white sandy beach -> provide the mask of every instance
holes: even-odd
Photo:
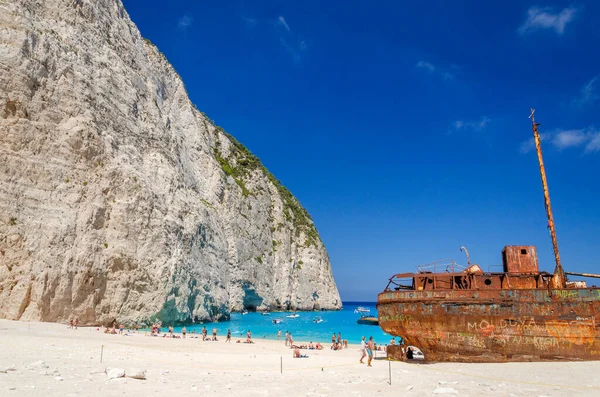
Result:
[[[0,396],[156,396],[161,395],[248,396],[409,396],[450,395],[475,396],[487,395],[502,396],[562,396],[569,395],[600,396],[600,362],[578,362],[479,364],[440,363],[427,365],[391,362],[391,386],[389,382],[390,362],[382,358],[375,359],[371,368],[358,362],[359,353],[357,344],[341,351],[321,350],[302,350],[309,358],[292,358],[292,351],[281,341],[256,340],[255,344],[234,343],[226,344],[223,336],[216,342],[203,342],[199,339],[164,339],[136,334],[132,336],[107,335],[90,328],[68,329],[66,325],[49,323],[31,323],[0,320]],[[146,380],[126,378],[108,379],[105,368],[123,368],[128,374],[134,369],[146,369]],[[101,346],[105,349],[100,363]]]

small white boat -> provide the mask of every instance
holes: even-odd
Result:
[[[269,315],[270,315],[270,312],[262,312],[261,314],[264,316]]]
[[[288,315],[285,317],[290,318],[298,318],[299,316],[299,314],[295,313]]]
[[[248,311],[244,309],[245,310],[242,310],[241,314],[244,315],[248,314]]]
[[[361,307],[363,306],[359,306],[355,309],[354,313],[370,313],[370,309],[369,308]]]
[[[323,322],[322,318],[317,316],[317,317],[314,318],[313,321],[316,325],[317,324]]]
[[[280,324],[283,320],[281,318],[277,318],[277,319],[272,320],[273,324]]]

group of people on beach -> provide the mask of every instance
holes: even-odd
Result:
[[[346,339],[342,339],[341,333],[337,333],[337,338],[335,332],[332,336],[331,341],[332,341],[331,350],[340,350],[343,348],[348,348],[348,342]]]
[[[388,347],[377,346],[371,335],[368,340],[363,336],[361,342],[361,355],[359,362],[364,365],[364,359],[367,358],[367,366],[372,367],[372,362],[374,351],[385,351]],[[285,345],[293,349],[293,357],[298,358],[309,357],[300,353],[300,349],[315,350],[322,350],[323,346],[320,342],[314,343],[311,341],[307,344],[295,344],[291,332],[285,331]],[[217,341],[217,327],[212,328],[212,337],[208,337],[208,329],[204,325],[198,336],[195,329],[191,331],[191,338],[202,338],[203,341]],[[331,340],[331,350],[340,350],[344,348],[348,348],[348,341],[342,338],[341,333],[333,333]],[[104,333],[109,334],[125,334],[125,326],[121,324],[117,327],[117,323],[115,319],[110,326],[104,327]],[[189,335],[185,326],[181,330],[181,336],[175,334],[172,324],[166,333],[162,332],[162,338],[185,338]],[[404,351],[404,342],[401,337],[398,344],[401,345],[402,356],[412,360],[414,356],[414,352],[410,347]],[[161,322],[152,323],[150,333],[145,335],[159,337],[161,333]],[[69,321],[69,328],[73,329],[77,329],[80,321],[76,318]],[[252,334],[249,329],[246,334],[246,339],[243,343],[255,343],[252,339]],[[128,327],[127,332],[139,332],[139,325],[132,325]],[[225,342],[231,342],[231,331],[227,330]],[[390,346],[397,345],[394,337],[390,342]],[[280,329],[277,333],[277,339],[282,338]],[[242,343],[239,338],[235,343]]]

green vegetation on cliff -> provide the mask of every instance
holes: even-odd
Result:
[[[231,153],[235,160],[235,167],[225,158],[221,155],[220,142],[217,138],[214,154],[222,169],[227,175],[232,176],[241,189],[244,196],[253,195],[246,187],[243,180],[256,170],[260,170],[266,175],[269,180],[277,189],[283,203],[283,212],[286,220],[292,224],[296,231],[297,237],[302,230],[306,235],[305,246],[316,245],[316,241],[320,240],[319,235],[309,214],[287,188],[277,179],[274,176],[261,162],[258,158],[236,139],[225,131],[220,126],[215,126],[217,130],[226,136],[233,145]]]

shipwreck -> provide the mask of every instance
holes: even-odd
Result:
[[[539,164],[549,228],[556,262],[554,273],[539,271],[536,248],[532,246],[506,246],[502,251],[502,272],[484,272],[479,265],[471,265],[468,251],[461,247],[466,253],[468,262],[467,268],[460,268],[452,261],[442,261],[420,267],[417,273],[403,273],[392,276],[384,291],[379,294],[377,304],[379,325],[387,333],[404,338],[406,345],[414,345],[423,351],[426,361],[498,362],[560,360],[600,360],[600,324],[596,322],[600,309],[600,287],[587,288],[585,281],[569,281],[567,275],[600,278],[600,275],[565,272],[561,264],[542,155],[540,138],[532,109],[530,115]],[[402,359],[402,347],[388,345],[388,356],[393,359]]]

